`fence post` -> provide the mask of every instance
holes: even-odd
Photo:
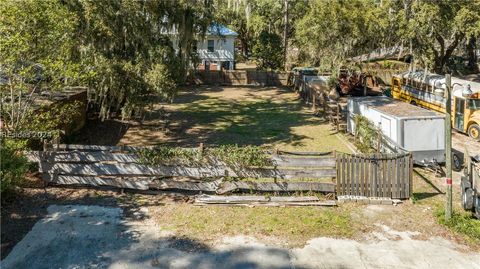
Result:
[[[200,155],[200,157],[203,157],[204,151],[204,144],[202,143],[199,144],[199,150],[198,148]]]
[[[340,124],[340,104],[337,103],[336,119],[336,129],[338,133],[340,130],[339,126]]]
[[[312,105],[312,109],[314,114],[316,113],[316,95],[315,93],[313,94],[312,103],[313,101]]]

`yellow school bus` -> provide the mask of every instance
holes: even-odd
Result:
[[[409,103],[439,112],[445,113],[446,95],[446,90],[444,96],[439,96],[435,93],[440,88],[445,89],[445,77],[442,75],[434,74],[422,71],[416,71],[414,72],[407,72],[392,76],[391,84],[391,93],[393,98],[405,101]],[[475,140],[480,141],[480,83],[459,79],[452,76],[452,127],[461,132],[467,134]],[[467,96],[466,88],[471,89]]]

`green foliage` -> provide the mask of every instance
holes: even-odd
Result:
[[[25,143],[3,138],[0,141],[0,193],[3,194],[6,192],[10,191],[15,187],[22,183],[29,166],[28,161],[22,154],[21,150],[25,147]]]
[[[480,242],[480,221],[476,219],[472,216],[471,212],[458,212],[454,211],[451,218],[447,222],[445,219],[445,212],[443,208],[439,207],[435,212],[435,214],[439,223],[446,226],[450,229],[458,233],[463,234],[474,240]]]
[[[166,100],[172,100],[174,95],[177,90],[177,86],[176,82],[170,72],[167,65],[159,63],[154,65],[145,75],[146,80],[152,89],[155,94],[162,97]]]
[[[302,50],[310,56],[310,63],[319,65],[328,69],[334,69],[344,64],[347,58],[368,52],[379,47],[379,41],[383,39],[384,35],[388,30],[390,38],[393,33],[389,27],[388,10],[383,7],[376,5],[369,0],[364,0],[342,1],[337,0],[331,1],[318,0],[313,1],[306,15],[296,23],[296,39],[301,50]]]
[[[366,153],[370,153],[374,151],[373,146],[378,136],[378,132],[372,122],[370,122],[366,117],[359,115],[355,115],[355,145],[361,152]]]
[[[232,168],[245,167],[263,167],[272,165],[271,159],[269,157],[262,148],[255,146],[222,145],[214,148],[208,148],[201,152],[197,149],[190,149],[174,147],[156,147],[153,149],[145,149],[138,152],[142,162],[143,163],[151,165],[184,165],[189,166],[210,165],[214,165],[220,162]]]
[[[274,33],[269,33],[266,31],[262,31],[259,37],[253,48],[253,55],[257,58],[258,64],[257,68],[262,69],[270,69],[275,70],[281,68],[283,65],[283,56],[284,48],[283,50],[282,40],[280,36]]]
[[[231,145],[222,145],[216,148],[211,148],[207,149],[208,154],[214,158],[220,160],[226,164],[233,167],[237,166],[242,167],[261,167],[268,166],[272,164],[271,160],[269,157],[261,147],[250,145],[245,146]]]
[[[283,36],[285,24],[284,15],[285,10],[284,1],[272,0],[241,0],[233,1],[215,0],[215,21],[222,23],[228,26],[239,34],[237,38],[241,46],[241,55],[247,59],[251,56],[252,49],[261,33],[265,31]],[[288,12],[289,14],[289,23],[287,26],[287,38],[291,40],[289,43],[295,43],[294,37],[295,27],[294,29],[295,22],[305,14],[309,4],[306,0],[288,0],[289,6]]]
[[[212,2],[208,0],[172,1],[153,0],[149,1],[137,1],[47,0],[43,1],[29,0],[21,1],[8,0],[0,2],[0,33],[0,67],[2,75],[8,78],[7,84],[1,88],[19,96],[18,92],[29,93],[37,89],[61,90],[66,86],[74,85],[89,86],[89,96],[99,109],[101,118],[109,118],[111,112],[121,111],[123,117],[130,117],[133,111],[148,104],[152,96],[164,98],[169,102],[176,92],[176,84],[184,81],[192,55],[192,44],[204,34],[211,21]],[[169,33],[174,29],[178,32],[178,54],[173,48]]]
[[[320,0],[313,0],[307,14],[296,24],[296,39],[301,50],[309,55],[311,63],[332,68],[346,64],[349,58],[358,55],[368,53],[375,49],[402,45],[407,52],[414,54],[415,61],[439,73],[448,72],[448,64],[455,50],[469,37],[479,37],[480,31],[480,0],[453,0],[437,1],[433,0],[417,1],[404,1],[386,0],[382,1],[362,0],[343,1],[337,0],[330,1]]]
[[[27,87],[28,83],[37,87],[46,86],[52,91],[63,87],[68,83],[74,83],[80,79],[82,73],[78,71],[79,65],[68,60],[74,51],[74,28],[77,22],[76,18],[59,1],[53,0],[38,1],[32,0],[19,1],[11,0],[0,1],[0,33],[3,33],[0,37],[0,69],[2,73],[8,80],[8,86],[14,87],[16,91],[25,91],[29,92],[31,87]],[[2,87],[2,92],[7,87]]]
[[[35,111],[31,110],[27,113],[24,123],[20,125],[18,130],[32,131],[37,132],[53,132],[55,136],[59,136],[61,131],[65,131],[72,128],[70,125],[75,123],[71,119],[77,118],[81,116],[80,106],[81,106],[80,102],[76,101],[72,103],[68,103],[60,105],[54,105],[47,108],[41,108]]]
[[[328,89],[336,88],[339,83],[338,76],[332,76],[334,75],[330,76],[329,77],[327,83],[328,87],[330,88]]]

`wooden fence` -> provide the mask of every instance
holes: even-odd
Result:
[[[334,156],[317,153],[293,152],[276,152],[271,154],[272,167],[255,167],[239,168],[219,163],[198,166],[172,165],[145,165],[135,151],[141,148],[126,147],[91,146],[73,145],[60,145],[53,150],[37,152],[30,152],[28,155],[31,160],[39,163],[39,171],[46,182],[63,185],[78,185],[105,186],[143,190],[176,189],[190,191],[215,192],[221,194],[237,191],[282,192],[311,191],[327,193],[335,192],[334,176],[336,176]],[[274,180],[263,180],[269,178]]]
[[[412,173],[413,163],[411,154],[373,154],[361,155],[339,154],[336,159],[337,177],[336,176],[337,184],[336,191],[337,195],[349,195],[373,197],[387,197],[399,199],[404,199],[409,198],[412,192]]]
[[[273,86],[287,86],[289,74],[289,72],[260,71],[254,70],[224,70],[220,71],[198,70],[191,74],[189,81],[194,84],[211,85],[250,85]]]
[[[271,157],[272,165],[268,167],[232,167],[220,162],[214,162],[214,164],[192,166],[178,165],[148,165],[143,163],[137,152],[140,148],[132,147],[68,145],[58,145],[53,150],[28,153],[30,160],[39,162],[39,171],[45,181],[52,184],[102,186],[142,190],[181,190],[222,194],[234,192],[308,192],[335,193],[339,195],[349,195],[373,197],[384,197],[402,199],[409,198],[412,192],[412,159],[410,153],[391,154],[350,155],[341,153],[336,155],[312,152],[272,152]]]

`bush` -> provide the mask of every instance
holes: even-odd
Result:
[[[253,48],[253,56],[257,57],[258,63],[258,69],[270,69],[275,70],[281,68],[283,65],[284,56],[283,53],[283,47],[282,40],[280,36],[274,33],[269,33],[265,31],[262,31],[256,43]]]
[[[445,219],[445,212],[443,208],[438,208],[435,212],[435,214],[439,223],[446,226],[450,229],[458,233],[464,234],[470,238],[480,242],[480,220],[475,219],[470,212],[453,212],[452,216],[447,222]]]
[[[17,186],[23,182],[24,178],[29,166],[27,158],[22,154],[22,150],[24,147],[24,142],[19,142],[6,139],[1,139],[0,144],[0,191],[2,194],[13,189],[16,185]]]
[[[359,150],[360,152],[365,153],[371,153],[375,151],[372,146],[377,138],[378,137],[378,133],[373,123],[363,116],[359,115],[355,115],[355,145]]]

